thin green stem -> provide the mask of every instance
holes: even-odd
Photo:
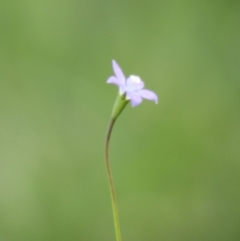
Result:
[[[109,143],[111,135],[112,129],[114,125],[116,119],[111,119],[111,120],[108,127],[107,132],[105,146],[105,161],[108,179],[110,190],[111,199],[112,205],[113,215],[115,230],[116,235],[116,239],[117,241],[121,241],[121,237],[119,221],[117,205],[116,197],[114,187],[113,180],[111,172],[110,164],[109,159]]]

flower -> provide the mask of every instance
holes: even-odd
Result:
[[[140,77],[133,75],[131,75],[126,79],[121,69],[115,60],[113,60],[112,63],[113,69],[115,76],[112,76],[108,78],[107,83],[114,84],[118,86],[119,88],[119,92],[121,96],[125,95],[126,100],[130,100],[132,107],[134,107],[140,104],[141,103],[143,98],[153,101],[157,104],[158,103],[158,99],[157,95],[153,92],[144,88],[144,83],[140,78]]]

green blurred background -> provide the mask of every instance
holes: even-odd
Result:
[[[110,198],[103,157],[105,134],[111,111],[117,92],[117,87],[105,83],[112,74],[111,60],[115,58],[127,75],[138,74],[146,83],[146,87],[156,92],[160,98],[159,106],[145,100],[138,108],[127,107],[117,122],[113,133],[110,151],[111,161],[118,201],[123,241],[236,241],[240,240],[240,38],[240,4],[238,0],[209,1],[125,0],[121,1],[99,0],[20,0],[10,1],[2,0],[0,4],[0,241],[74,241],[115,240]]]

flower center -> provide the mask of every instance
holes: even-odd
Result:
[[[136,86],[140,83],[142,82],[140,78],[137,76],[131,75],[130,78],[130,82],[131,86]]]

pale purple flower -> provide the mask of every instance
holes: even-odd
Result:
[[[107,83],[115,84],[119,87],[119,91],[120,95],[126,95],[126,99],[130,101],[133,108],[141,103],[143,98],[153,101],[157,104],[158,103],[158,99],[157,95],[153,92],[144,88],[144,83],[140,78],[140,77],[133,75],[129,76],[126,80],[124,74],[119,66],[116,61],[113,60],[112,63],[115,76],[112,76],[108,78]]]

